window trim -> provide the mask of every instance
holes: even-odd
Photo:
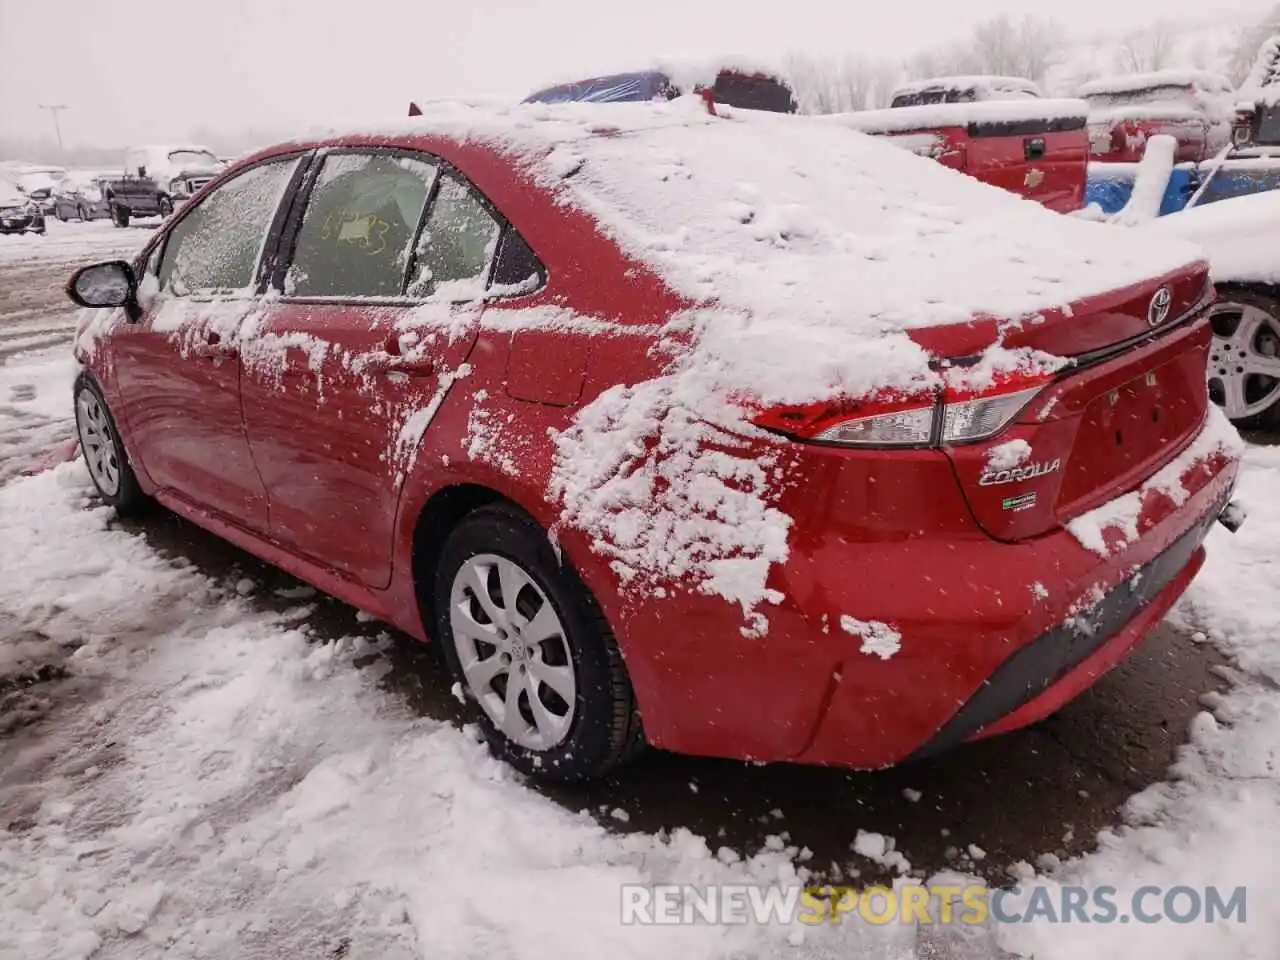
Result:
[[[249,298],[260,297],[265,293],[268,274],[267,266],[278,254],[280,236],[289,211],[295,201],[299,184],[313,161],[314,150],[301,150],[293,152],[278,154],[232,170],[196,203],[186,205],[173,215],[171,219],[143,249],[135,261],[135,274],[140,283],[149,260],[158,250],[157,277],[168,253],[167,246],[172,233],[183,221],[226,184],[260,167],[291,160],[297,163],[270,222],[255,267]],[[231,298],[214,294],[180,296],[167,294],[176,298],[196,302],[212,302]]]
[[[499,229],[497,245],[486,270],[484,300],[507,301],[533,295],[546,287],[548,272],[544,262],[534,251],[540,265],[538,287],[526,293],[492,297],[488,294],[500,252],[510,229],[520,233],[511,222],[457,166],[437,155],[421,150],[396,146],[336,145],[317,150],[312,158],[305,181],[296,192],[277,247],[278,255],[266,288],[276,293],[282,302],[296,304],[384,307],[411,307],[432,301],[428,297],[408,295],[408,287],[417,259],[417,245],[437,198],[443,177],[450,176],[457,180],[494,220]],[[285,279],[295,256],[301,226],[326,157],[355,154],[401,157],[435,165],[437,172],[429,190],[413,236],[413,247],[402,278],[401,295],[392,297],[344,296],[309,296],[291,295],[284,292]],[[450,306],[474,302],[470,300],[449,301]]]

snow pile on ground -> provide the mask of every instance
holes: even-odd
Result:
[[[140,250],[161,221],[143,221],[135,228],[121,229],[113,227],[109,221],[63,224],[49,216],[44,236],[32,234],[0,234],[0,264],[15,264],[34,261],[90,262],[132,256]]]
[[[1271,903],[1280,873],[1273,851],[1280,847],[1280,610],[1280,569],[1276,545],[1280,538],[1280,504],[1273,494],[1280,481],[1280,448],[1250,448],[1237,495],[1251,508],[1248,522],[1235,536],[1217,527],[1208,539],[1208,561],[1174,615],[1233,658],[1231,691],[1208,698],[1209,709],[1196,720],[1169,783],[1157,785],[1132,798],[1125,812],[1128,826],[1101,835],[1099,852],[1055,869],[1048,879],[1061,885],[1109,885],[1118,889],[1118,904],[1143,885],[1194,887],[1218,886],[1227,898],[1236,887],[1247,887],[1247,922],[1128,924],[1013,925],[1000,928],[1000,946],[1039,960],[1124,960],[1131,957],[1193,958],[1225,956],[1269,960],[1280,952],[1280,916]]]
[[[179,562],[164,560],[137,537],[110,529],[110,510],[92,506],[83,465],[76,463],[0,488],[0,567],[13,574],[0,581],[0,606],[32,629],[77,646],[73,667],[101,680],[102,701],[68,720],[45,794],[25,817],[6,815],[0,836],[0,929],[23,960],[150,956],[536,957],[797,956],[787,940],[807,938],[813,956],[857,955],[860,943],[910,942],[913,931],[845,927],[801,932],[782,927],[634,927],[620,925],[622,883],[799,883],[794,851],[780,842],[747,862],[690,834],[614,836],[585,814],[571,813],[521,786],[511,770],[491,759],[474,732],[416,718],[375,687],[378,668],[357,671],[351,661],[373,651],[359,639],[316,645],[293,616],[262,613]]]

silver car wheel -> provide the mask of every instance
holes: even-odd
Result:
[[[493,723],[513,743],[534,751],[546,751],[558,745],[568,736],[575,712],[576,680],[564,627],[546,593],[520,565],[504,556],[481,554],[471,557],[456,571],[451,588],[450,623],[454,646],[470,692]]]
[[[1214,305],[1210,314],[1215,332],[1211,348],[1208,374],[1211,395],[1233,422],[1263,414],[1280,400],[1280,318],[1252,304],[1225,300]]]
[[[81,390],[76,402],[76,418],[80,442],[90,474],[102,494],[109,497],[116,496],[120,488],[120,466],[114,434],[104,405],[92,390],[86,388]]]

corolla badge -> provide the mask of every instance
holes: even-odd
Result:
[[[1172,293],[1168,287],[1161,287],[1153,296],[1148,308],[1147,321],[1150,327],[1157,327],[1168,318],[1172,304]]]
[[[1061,469],[1061,459],[1055,459],[1051,461],[1043,461],[1006,469],[987,469],[980,475],[979,486],[992,486],[1024,481],[1055,473]]]

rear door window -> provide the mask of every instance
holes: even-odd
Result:
[[[250,295],[256,286],[259,266],[269,231],[298,163],[297,156],[257,165],[227,181],[186,211],[168,235],[158,274],[159,288],[174,296],[211,295]]]
[[[489,278],[489,272],[502,230],[500,222],[463,180],[451,173],[442,174],[440,185],[415,250],[413,270],[408,290],[410,296],[458,301],[474,299],[483,295]]]
[[[327,155],[313,188],[298,231],[292,262],[285,279],[284,292],[291,297],[341,298],[394,298],[402,296],[413,251],[413,242],[437,173],[437,164],[426,157],[414,158],[393,154],[343,153]]]

